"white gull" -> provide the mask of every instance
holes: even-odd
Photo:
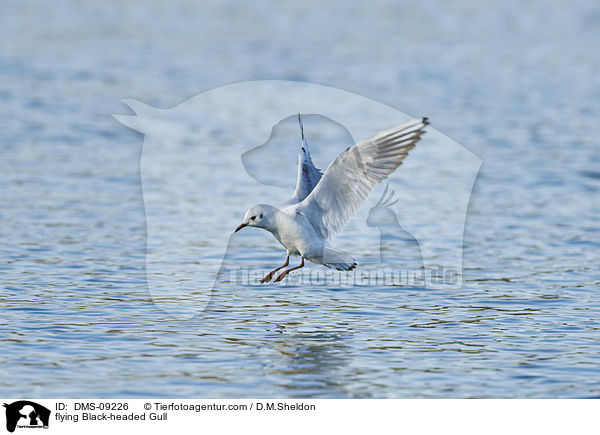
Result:
[[[265,276],[260,282],[269,282],[276,272],[289,265],[290,255],[301,256],[301,263],[297,266],[284,270],[274,281],[281,281],[289,272],[303,267],[305,260],[339,270],[352,270],[357,264],[353,258],[332,248],[327,241],[344,227],[368,197],[375,186],[386,178],[401,165],[408,153],[420,139],[428,122],[427,118],[413,119],[383,130],[347,149],[336,157],[324,173],[313,164],[304,134],[301,116],[298,114],[301,132],[302,144],[299,154],[297,184],[293,196],[287,201],[277,206],[262,204],[255,205],[246,212],[243,222],[236,228],[235,232],[247,226],[262,228],[270,232],[288,250],[285,263]]]

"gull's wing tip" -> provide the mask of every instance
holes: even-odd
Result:
[[[303,129],[303,125],[302,118],[300,113],[298,113],[298,119],[301,132],[301,137],[303,144],[304,147],[305,145],[305,138]]]
[[[426,125],[429,125],[430,123],[429,118],[427,117],[422,117],[421,120],[422,118],[422,123]]]

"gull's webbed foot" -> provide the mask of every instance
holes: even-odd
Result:
[[[275,269],[268,274],[262,279],[261,278],[260,283],[262,283],[269,282],[272,278],[276,272],[285,267],[289,265],[289,254],[288,252],[285,263],[281,266]]]
[[[274,281],[274,282],[278,282],[285,278],[285,277],[289,272],[289,270],[286,270],[278,276]]]
[[[273,277],[276,270],[274,270],[267,274],[264,278],[260,280],[260,284],[261,283],[269,282]]]

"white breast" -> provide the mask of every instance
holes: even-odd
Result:
[[[277,232],[273,233],[283,246],[293,254],[297,255],[301,255],[305,257],[322,252],[324,241],[315,231],[309,221],[302,215],[296,214],[294,209],[279,212],[276,219],[277,225]],[[294,213],[292,216],[290,212]]]

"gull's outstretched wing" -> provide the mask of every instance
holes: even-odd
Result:
[[[408,121],[382,131],[370,138],[360,142],[338,155],[328,167],[320,181],[310,194],[298,206],[297,210],[308,218],[317,231],[324,238],[329,238],[342,229],[368,197],[374,187],[386,178],[401,165],[403,160],[419,140],[424,133],[424,128],[428,123],[427,117]]]
[[[323,172],[314,165],[311,158],[307,143],[304,136],[302,120],[300,114],[298,114],[298,118],[301,131],[302,145],[299,152],[298,163],[298,167],[297,184],[294,192],[291,198],[282,205],[290,205],[299,203],[308,196],[319,182],[323,174]]]

